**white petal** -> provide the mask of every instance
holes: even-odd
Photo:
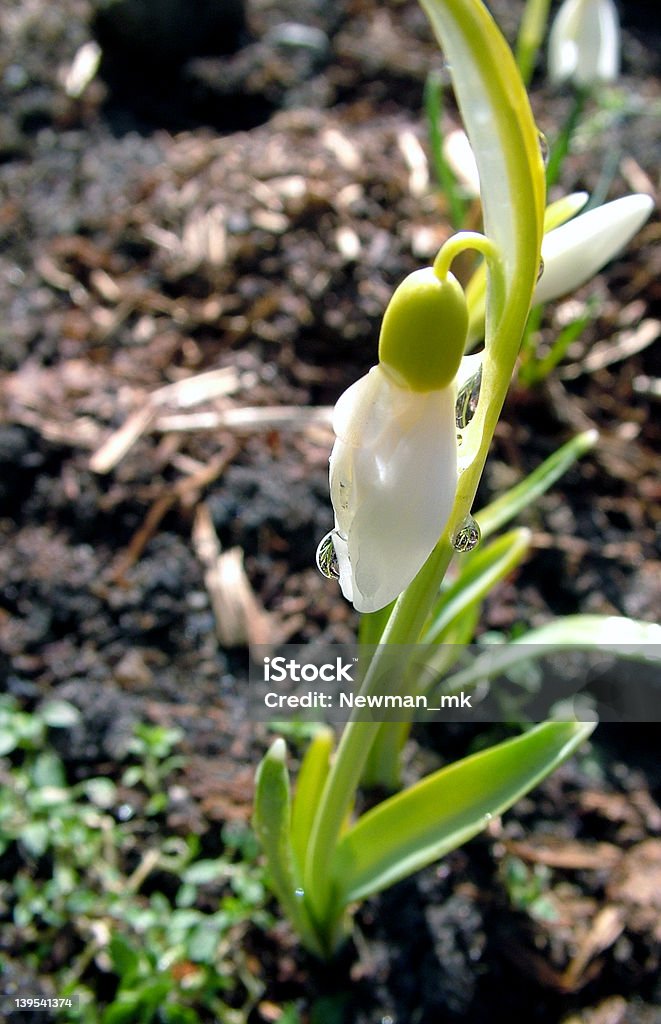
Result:
[[[456,464],[455,387],[426,393],[409,391],[396,386],[379,366],[349,389],[338,403],[336,425],[340,434],[331,455],[331,491],[340,537],[335,540],[343,592],[360,612],[375,611],[396,598],[414,578],[442,534],[453,505],[457,476]]]
[[[533,304],[543,303],[577,289],[592,277],[624,248],[648,218],[654,205],[650,197],[642,193],[622,198],[582,214],[545,235],[542,245],[542,256],[544,263],[544,270],[533,297]]]

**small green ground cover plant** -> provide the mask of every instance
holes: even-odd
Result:
[[[71,1007],[63,1009],[57,1018],[81,1024],[124,1024],[155,1021],[182,1024],[214,1020],[242,1024],[262,992],[262,983],[250,966],[242,941],[248,927],[266,929],[272,924],[255,837],[247,826],[227,824],[221,833],[222,853],[207,856],[197,836],[169,834],[161,815],[167,802],[167,785],[180,758],[172,752],[179,738],[177,731],[146,723],[137,726],[124,774],[117,782],[101,775],[72,783],[50,740],[51,730],[67,730],[79,720],[77,708],[63,701],[48,701],[32,712],[23,711],[15,698],[0,696],[0,858],[7,867],[0,885],[0,915],[4,937],[0,960],[0,982],[6,998],[10,997],[11,960],[16,959],[22,971],[49,979],[58,998],[75,997]],[[144,798],[144,810],[135,816],[126,801],[128,783]]]

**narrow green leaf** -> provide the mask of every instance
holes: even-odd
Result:
[[[446,678],[443,683],[443,692],[449,694],[470,688],[486,678],[497,676],[524,662],[541,658],[559,651],[580,650],[610,650],[614,655],[630,660],[649,661],[652,656],[649,647],[661,645],[661,626],[624,617],[599,615],[579,615],[561,617],[526,633],[509,643],[485,649],[485,653],[474,660],[470,667]]]
[[[460,194],[455,176],[445,158],[443,147],[443,82],[439,72],[431,71],[427,77],[424,90],[424,103],[427,120],[433,166],[437,180],[448,202],[452,226],[456,230],[461,230],[465,217],[465,204]]]
[[[299,772],[292,810],[291,838],[294,855],[298,865],[305,865],[308,842],[330,766],[330,759],[333,747],[334,735],[332,729],[324,727],[317,732],[308,747]]]
[[[274,742],[260,764],[257,772],[255,797],[254,826],[266,857],[272,887],[280,902],[307,947],[318,954],[322,952],[309,917],[301,878],[293,852],[291,836],[291,804],[289,778],[285,760],[287,754],[284,739],[278,738]]]
[[[586,648],[617,645],[621,656],[635,659],[648,657],[641,647],[661,644],[661,625],[622,616],[594,615],[574,615],[557,619],[514,640],[514,645],[541,644],[554,647],[569,644]]]
[[[599,438],[596,430],[588,430],[569,441],[548,458],[522,481],[481,510],[476,516],[483,539],[496,531],[548,490],[571,466],[576,460],[593,448]]]
[[[422,639],[423,643],[447,643],[446,633],[455,620],[469,609],[479,605],[490,590],[522,561],[529,548],[530,532],[523,527],[508,533],[463,558],[458,578],[440,595]]]
[[[336,850],[333,866],[339,897],[346,904],[375,893],[427,865],[464,843],[482,830],[493,816],[503,813],[571,754],[592,731],[594,723],[550,722],[537,726],[524,734],[448,766],[367,812],[341,839]]]
[[[547,378],[556,367],[564,358],[570,347],[582,334],[594,318],[594,314],[590,311],[566,326],[555,339],[547,353],[540,358],[534,357],[527,361],[522,363],[520,370],[520,378],[523,383],[533,385]]]

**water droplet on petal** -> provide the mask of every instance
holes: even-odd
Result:
[[[303,888],[299,887],[295,889],[294,894],[297,899],[301,899],[304,898],[305,893]]]
[[[462,386],[458,392],[455,409],[455,418],[456,426],[460,429],[465,429],[473,418],[479,399],[482,377],[482,365],[478,369]]]
[[[550,154],[550,147],[547,139],[544,133],[538,129],[538,143],[543,163],[545,167],[548,165]]]
[[[460,553],[464,553],[474,550],[478,545],[481,538],[481,534],[479,526],[476,520],[471,515],[467,515],[457,529],[452,538],[452,543],[454,550]]]
[[[540,257],[540,261],[538,271],[537,277],[536,281],[539,282],[544,272],[545,266],[543,258]]]
[[[324,536],[318,546],[316,553],[316,563],[321,574],[327,578],[336,580],[340,578],[339,564],[333,541],[336,531],[332,530]]]

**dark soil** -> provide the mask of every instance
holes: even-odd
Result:
[[[314,567],[315,545],[331,524],[326,471],[331,435],[326,421],[295,412],[327,406],[375,360],[379,318],[397,281],[434,254],[447,234],[444,201],[433,188],[413,190],[401,140],[411,136],[427,149],[421,96],[427,71],[443,65],[415,1],[298,4],[257,0],[199,37],[176,22],[165,62],[155,59],[150,25],[127,41],[90,0],[5,0],[0,13],[0,604],[1,685],[32,708],[47,695],[65,698],[80,708],[84,718],[61,746],[72,780],[107,769],[121,759],[137,720],[179,725],[183,730],[185,807],[170,808],[170,825],[204,834],[224,820],[249,819],[254,765],[267,738],[244,720],[245,640],[343,642],[355,627],[354,613]],[[250,935],[269,1005],[297,1001],[305,1021],[405,1024],[512,1019],[545,1024],[646,1024],[661,1021],[659,977],[661,862],[661,775],[651,726],[598,732],[593,751],[575,760],[468,847],[359,910],[355,943],[330,972],[302,958],[286,929]],[[599,296],[599,314],[551,383],[512,390],[480,492],[480,504],[522,476],[581,428],[597,426],[601,443],[521,520],[533,530],[533,555],[487,602],[481,629],[507,631],[577,611],[629,615],[653,621],[661,603],[658,455],[658,348],[659,286],[659,224],[646,225],[622,257],[575,297]],[[594,115],[565,169],[564,189],[603,189],[611,199],[657,179],[659,152],[653,129],[659,112],[658,47],[647,4],[623,6],[624,68],[618,113]],[[237,625],[216,624],[199,537],[211,523],[223,549],[239,547],[253,594]],[[513,857],[531,871],[543,864],[552,915],[537,919],[513,901],[508,875]],[[64,84],[75,53],[96,32],[105,49],[100,72],[79,98],[68,95]],[[227,384],[194,403],[176,389],[149,405],[152,392],[211,370],[225,370]],[[550,94],[540,75],[533,98],[539,125],[552,137],[570,97]],[[294,408],[290,424],[232,421],[238,409]],[[511,40],[521,4],[492,4]],[[131,442],[109,453],[106,443],[126,422],[137,424]],[[445,744],[439,735],[418,738],[431,757]]]

